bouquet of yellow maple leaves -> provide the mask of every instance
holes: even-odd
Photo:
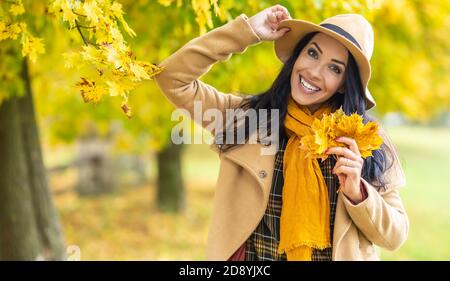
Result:
[[[324,160],[329,156],[324,152],[331,147],[345,147],[345,143],[337,142],[335,139],[342,136],[351,138],[355,140],[359,149],[361,155],[364,159],[372,155],[372,151],[379,149],[384,140],[381,137],[378,133],[378,123],[370,121],[365,124],[363,123],[363,119],[358,113],[347,116],[341,108],[340,109],[330,114],[325,114],[322,119],[318,119],[314,120],[311,126],[310,134],[304,136],[301,140],[301,148],[307,151],[307,157]]]

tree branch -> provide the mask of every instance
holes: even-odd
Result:
[[[75,25],[82,39],[86,46],[90,45],[89,44],[89,43],[86,39],[81,31],[80,27],[77,20],[75,20]]]

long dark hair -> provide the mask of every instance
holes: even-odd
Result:
[[[270,109],[279,109],[279,122],[278,126],[280,138],[286,138],[286,134],[284,125],[284,121],[287,111],[287,106],[288,98],[291,92],[290,80],[293,67],[300,53],[317,32],[313,32],[304,36],[297,44],[291,56],[284,64],[280,72],[269,89],[260,94],[247,97],[244,99],[240,106],[243,110],[254,109],[259,119],[259,109],[265,109],[269,114],[269,122],[267,130],[270,136]],[[377,121],[366,113],[366,102],[357,64],[353,56],[349,53],[345,76],[345,84],[344,94],[334,94],[327,102],[334,111],[341,107],[346,114],[349,115],[355,112],[362,116],[364,124],[370,121]],[[365,158],[362,173],[362,177],[373,185],[379,189],[385,189],[386,185],[384,174],[393,164],[392,159],[393,151],[384,143],[380,149],[373,151],[373,156]],[[232,122],[232,126],[227,128],[215,138],[222,140],[221,151],[228,151],[242,144],[233,141],[229,143],[225,141],[230,134],[229,129],[234,131],[231,135],[235,137],[238,130],[243,130],[245,134],[245,141],[247,141],[252,133],[249,127],[249,120],[245,120],[243,124],[244,128],[236,128],[236,122]]]

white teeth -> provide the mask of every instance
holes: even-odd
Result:
[[[304,80],[302,76],[301,79],[301,81],[300,79],[302,85],[307,89],[311,91],[318,91],[321,89],[319,88],[318,88],[314,86],[313,86]]]

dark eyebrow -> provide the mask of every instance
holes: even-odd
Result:
[[[345,67],[346,67],[345,63],[341,61],[334,59],[331,60],[337,63],[341,64]]]
[[[320,48],[316,42],[312,42],[311,44],[315,45],[317,49],[318,49],[321,54],[323,54],[322,50]],[[341,61],[334,59],[331,60],[337,63],[341,64],[345,67],[346,67],[345,63]]]
[[[311,43],[314,44],[321,54],[323,54],[322,50],[320,48],[317,43],[313,42]]]

